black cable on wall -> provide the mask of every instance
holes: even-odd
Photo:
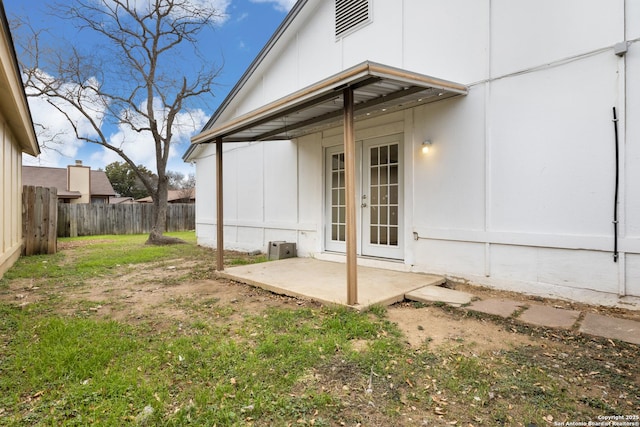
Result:
[[[614,230],[614,250],[613,259],[616,263],[618,259],[618,204],[619,182],[619,149],[618,126],[618,121],[616,113],[616,108],[614,105],[613,110],[613,119],[615,138],[615,179],[614,202],[614,216],[613,220]]]

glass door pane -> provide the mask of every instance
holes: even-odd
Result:
[[[346,222],[345,211],[345,170],[344,153],[336,153],[331,155],[331,187],[330,191],[332,196],[331,199],[331,240],[336,241],[345,242],[345,235]]]
[[[398,245],[399,181],[398,176],[399,166],[399,143],[394,143],[381,146],[370,147],[370,176],[368,192],[370,196],[370,224],[369,243],[373,245],[393,247]]]

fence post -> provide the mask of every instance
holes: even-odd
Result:
[[[24,241],[23,250],[23,255],[48,254],[54,254],[57,250],[57,190],[43,187],[23,186],[23,237]]]

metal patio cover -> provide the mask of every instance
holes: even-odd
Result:
[[[193,144],[210,143],[221,137],[223,142],[243,142],[273,140],[288,140],[313,132],[317,129],[338,123],[342,120],[343,102],[343,89],[348,87],[352,89],[354,94],[354,112],[357,118],[378,114],[395,109],[400,109],[466,94],[468,90],[465,85],[367,61],[348,69],[238,117],[219,124],[214,124],[191,139]]]
[[[457,83],[367,61],[231,120],[218,124],[214,121],[209,128],[192,138],[192,144],[216,143],[217,254],[217,270],[223,270],[224,227],[223,220],[223,143],[277,140],[290,140],[342,122],[344,130],[346,209],[346,237],[347,301],[349,305],[357,305],[356,191],[355,138],[354,124],[357,118],[388,113],[392,110],[397,110],[467,94],[467,87]]]

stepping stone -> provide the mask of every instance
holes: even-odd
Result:
[[[442,302],[457,307],[470,303],[473,297],[471,294],[438,286],[426,286],[424,287],[405,294],[405,298],[411,300],[425,303],[432,302]]]
[[[473,302],[470,306],[467,307],[467,310],[488,314],[495,315],[505,318],[512,316],[517,311],[527,304],[511,300],[501,299],[488,299]]]
[[[636,344],[640,344],[640,322],[631,320],[609,317],[592,313],[587,313],[581,323],[579,330],[582,333],[623,341]]]
[[[560,309],[541,305],[532,305],[519,316],[518,319],[529,324],[553,328],[557,328],[570,329],[578,319],[580,315],[580,311]]]

